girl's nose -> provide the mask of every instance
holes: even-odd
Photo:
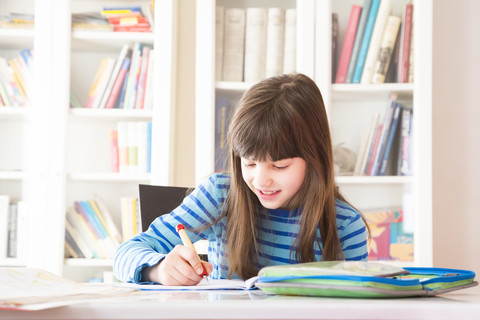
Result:
[[[262,168],[258,168],[255,174],[255,178],[257,187],[259,188],[263,188],[267,187],[271,185],[272,180],[267,170],[266,170]]]

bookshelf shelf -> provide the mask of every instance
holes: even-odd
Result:
[[[27,178],[27,173],[20,171],[0,171],[0,180],[23,180]]]
[[[86,267],[96,266],[99,267],[110,267],[114,264],[112,259],[101,259],[95,258],[93,259],[69,258],[64,261],[65,266]]]
[[[126,183],[147,182],[151,181],[151,174],[144,174],[112,173],[107,173],[79,172],[77,173],[72,173],[68,174],[69,179],[73,181],[79,181],[102,182],[122,182]]]
[[[73,109],[69,109],[69,113],[72,118],[85,119],[95,119],[116,121],[128,119],[137,120],[151,120],[153,114],[153,110],[136,110],[114,109],[98,109],[78,108]]]
[[[408,184],[413,182],[413,177],[409,176],[337,176],[336,179],[337,183],[344,185],[397,185]]]
[[[32,107],[0,107],[0,119],[28,119],[31,115],[32,111]]]
[[[0,28],[1,49],[7,49],[32,48],[33,46],[34,33],[34,29],[27,28],[23,29],[19,29],[15,28],[4,29]]]

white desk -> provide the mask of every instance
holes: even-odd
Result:
[[[47,320],[68,319],[383,319],[453,319],[457,320],[470,319],[480,319],[480,286],[470,288],[434,297],[390,299],[357,299],[275,296],[266,295],[259,291],[234,291],[160,292],[132,297],[90,302],[52,309],[37,311],[0,311],[0,319],[43,319]]]

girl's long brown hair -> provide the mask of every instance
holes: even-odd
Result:
[[[291,209],[301,209],[300,230],[292,248],[296,247],[295,257],[298,262],[306,262],[315,261],[314,247],[316,243],[322,250],[322,257],[324,261],[344,259],[337,231],[335,199],[345,200],[339,192],[334,180],[334,165],[331,138],[327,116],[322,96],[316,84],[307,76],[300,74],[291,74],[266,79],[255,85],[242,96],[228,129],[228,139],[230,151],[231,186],[226,201],[225,214],[227,218],[228,251],[229,259],[229,276],[235,273],[244,279],[254,276],[258,273],[258,246],[256,238],[260,227],[260,213],[263,208],[258,199],[243,180],[241,168],[241,156],[260,161],[269,160],[275,161],[287,158],[300,157],[306,161],[307,169],[305,181],[300,189],[287,205]],[[317,236],[317,230],[320,230],[321,240]]]

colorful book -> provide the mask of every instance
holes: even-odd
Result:
[[[373,165],[371,171],[369,175],[375,176],[378,175],[379,169],[382,161],[386,146],[387,140],[395,109],[397,106],[397,104],[394,97],[392,97],[384,117],[383,125],[382,126],[382,131],[379,140],[379,145],[376,153],[374,158]]]
[[[118,98],[123,84],[125,80],[130,63],[130,58],[126,57],[124,60],[113,85],[111,91],[105,105],[105,108],[109,109],[114,107],[115,104]]]
[[[123,65],[123,63],[129,52],[129,46],[130,45],[127,44],[123,45],[114,64],[111,74],[109,78],[99,105],[99,108],[102,109],[106,108],[106,105],[109,98],[112,92],[113,87],[121,69]]]
[[[381,0],[381,2],[377,14],[377,16],[372,34],[369,45],[360,82],[363,84],[367,84],[371,83],[372,78],[375,65],[383,36],[388,18],[390,16],[392,8],[392,0]]]
[[[338,67],[335,80],[335,83],[345,83],[347,74],[348,67],[352,52],[359,20],[361,13],[362,7],[357,5],[352,5],[349,19],[342,47],[341,54],[339,60]]]
[[[148,73],[148,66],[150,59],[151,48],[145,45],[142,50],[142,61],[138,80],[138,84],[137,93],[135,101],[135,109],[144,109],[144,105],[146,88],[146,84]]]
[[[376,63],[373,71],[374,73],[372,77],[372,83],[376,84],[380,83],[384,83],[386,78],[387,73],[394,50],[395,43],[398,35],[398,31],[401,23],[401,19],[396,16],[389,16],[384,34],[381,42],[380,49]]]
[[[394,113],[391,124],[387,139],[384,153],[383,158],[381,162],[379,171],[378,175],[384,176],[386,174],[388,162],[391,160],[390,157],[395,137],[397,137],[397,129],[400,115],[401,111],[401,104],[397,102],[395,108]]]
[[[408,82],[408,75],[410,55],[410,48],[412,36],[411,34],[413,22],[413,4],[407,4],[405,8],[404,17],[404,22],[402,26],[401,40],[400,38],[401,43],[399,55],[398,78],[398,83],[404,83]]]
[[[376,19],[380,3],[380,0],[372,0],[372,3],[367,20],[364,33],[360,47],[352,80],[352,83],[360,83],[365,61],[370,43],[371,35],[372,35]]]
[[[362,7],[362,11],[359,20],[357,30],[349,64],[346,79],[346,83],[352,83],[354,73],[359,51],[362,41],[365,29],[368,16],[371,8],[372,0],[365,0]]]
[[[412,152],[411,147],[412,125],[412,118],[413,116],[412,109],[408,107],[404,107],[402,111],[401,122],[401,131],[399,152],[398,169],[398,174],[404,176],[412,175],[411,152]]]

